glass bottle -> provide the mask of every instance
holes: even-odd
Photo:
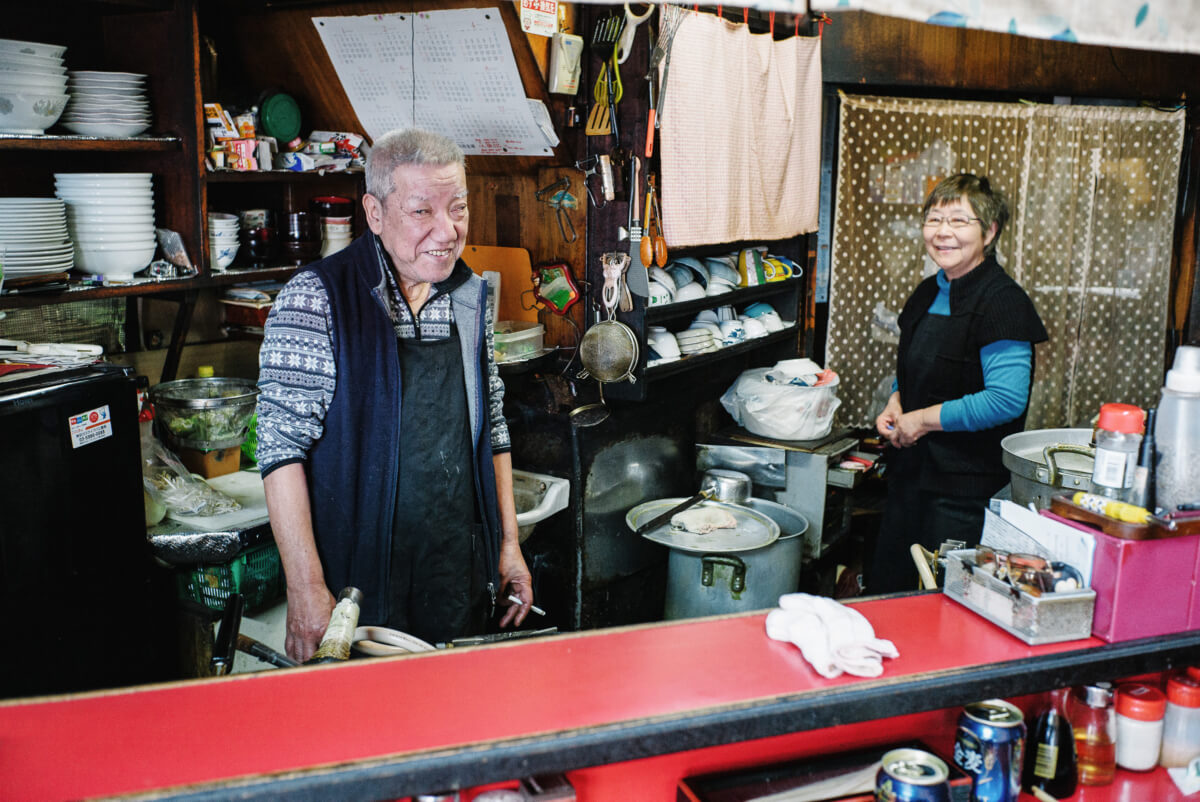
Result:
[[[360,605],[364,597],[359,589],[352,587],[345,587],[339,594],[327,628],[315,653],[306,663],[311,664],[344,661],[349,659],[360,611]]]
[[[1194,758],[1200,755],[1200,682],[1189,669],[1188,673],[1173,676],[1168,679],[1160,761],[1160,765],[1167,767],[1184,767]]]
[[[1052,692],[1049,707],[1039,715],[1030,731],[1026,750],[1023,785],[1030,793],[1035,787],[1058,799],[1064,799],[1074,794],[1077,786],[1077,764],[1074,735],[1071,723],[1065,712],[1065,699],[1067,688]]]
[[[1116,724],[1111,683],[1099,682],[1075,689],[1071,695],[1071,706],[1068,712],[1073,728],[1077,759],[1078,782],[1083,785],[1108,785],[1114,780],[1116,765]]]
[[[1129,404],[1107,403],[1101,406],[1095,440],[1096,444],[1092,480],[1094,492],[1107,497],[1124,501],[1132,487],[1144,423],[1144,414],[1141,408]]]
[[[1178,504],[1200,502],[1200,346],[1179,346],[1176,350],[1172,368],[1168,372],[1159,404],[1155,431],[1158,454],[1156,473],[1157,504],[1172,513]]]

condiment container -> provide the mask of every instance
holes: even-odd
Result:
[[[349,658],[360,611],[360,605],[364,597],[359,589],[347,586],[340,591],[326,630],[315,653],[307,662],[311,664],[344,661]]]
[[[1066,694],[1056,690],[1052,695],[1051,705],[1039,716],[1030,732],[1025,754],[1025,765],[1023,777],[1023,787],[1032,793],[1035,788],[1057,799],[1064,799],[1074,795],[1077,785],[1077,762],[1072,725],[1064,712]]]
[[[1096,444],[1092,481],[1096,493],[1119,500],[1126,500],[1129,491],[1132,487],[1144,424],[1144,414],[1140,407],[1127,404],[1108,403],[1101,406],[1095,440]]]
[[[1116,763],[1123,768],[1138,771],[1149,770],[1157,766],[1164,728],[1163,719],[1166,707],[1166,696],[1156,687],[1140,683],[1129,683],[1118,686],[1115,703],[1117,732]]]
[[[1116,763],[1116,727],[1115,712],[1112,706],[1112,689],[1109,683],[1101,682],[1075,689],[1071,696],[1071,704],[1068,715],[1073,725],[1077,757],[1079,783],[1083,785],[1108,785],[1114,780]]]
[[[1200,680],[1184,674],[1171,677],[1168,681],[1160,763],[1163,767],[1184,767],[1194,758],[1200,755]]]
[[[1178,504],[1200,502],[1200,346],[1179,346],[1176,351],[1173,366],[1168,372],[1159,404],[1155,426],[1155,437],[1158,454],[1156,469],[1156,503],[1168,512],[1173,512]]]

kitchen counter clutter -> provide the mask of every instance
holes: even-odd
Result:
[[[169,798],[323,798],[387,798],[569,769],[579,800],[673,799],[675,784],[684,776],[847,748],[946,732],[964,703],[992,696],[1018,697],[1062,686],[1131,676],[1200,661],[1200,630],[1108,645],[1095,638],[1043,646],[1027,646],[937,593],[862,600],[854,606],[900,651],[879,679],[819,678],[794,646],[766,638],[763,612],[567,635],[487,647],[296,669],[104,693],[0,704],[0,729],[5,735],[0,761],[8,799],[61,799],[170,789]],[[61,754],[73,754],[71,770],[63,770]]]

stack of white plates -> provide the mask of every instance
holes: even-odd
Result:
[[[65,46],[5,39],[0,39],[0,133],[40,135],[60,118],[68,99],[64,61]]]
[[[0,251],[3,255],[4,274],[10,278],[33,276],[62,272],[73,268],[73,246],[69,240],[63,200],[56,198],[14,197],[0,197]]]
[[[81,271],[117,279],[128,278],[148,265],[156,250],[154,218],[154,202],[151,173],[55,173],[56,195],[66,203],[68,229],[75,246],[75,266]]]
[[[147,130],[151,124],[149,103],[145,96],[145,75],[120,72],[94,71],[70,71],[68,85],[71,98],[62,117],[62,125],[72,132],[86,135],[111,137],[134,136]]]

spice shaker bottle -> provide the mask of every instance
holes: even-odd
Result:
[[[1200,755],[1200,680],[1184,674],[1171,677],[1168,681],[1160,763],[1163,767],[1184,767],[1194,758]]]
[[[329,623],[315,654],[306,662],[310,664],[344,661],[349,658],[360,611],[360,605],[364,597],[359,589],[352,587],[346,587],[339,593],[336,605],[331,615]]]
[[[1116,693],[1116,704],[1117,739],[1116,762],[1122,768],[1139,771],[1146,771],[1154,768],[1157,764],[1162,741],[1163,721],[1166,705],[1166,696],[1156,687],[1141,683],[1127,683],[1119,686]]]
[[[1031,730],[1025,754],[1025,764],[1023,782],[1025,789],[1031,792],[1036,788],[1057,799],[1064,799],[1073,795],[1077,786],[1077,763],[1072,726],[1064,711],[1066,691],[1056,691],[1051,694],[1051,704],[1037,719]]]
[[[1116,728],[1115,712],[1112,706],[1112,687],[1106,681],[1074,689],[1071,697],[1072,703],[1068,713],[1073,725],[1078,769],[1078,782],[1083,785],[1106,785],[1111,783],[1115,776]]]
[[[1157,504],[1170,513],[1180,504],[1200,502],[1200,346],[1179,346],[1176,350],[1172,368],[1168,371],[1158,408],[1155,430],[1156,447],[1159,455],[1156,468]]]
[[[1095,440],[1096,444],[1092,481],[1096,493],[1118,500],[1126,500],[1133,481],[1144,424],[1144,416],[1141,408],[1127,404],[1108,403],[1101,406]]]

